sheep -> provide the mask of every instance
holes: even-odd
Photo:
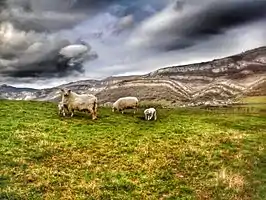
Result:
[[[107,102],[103,104],[103,107],[112,107],[113,104],[111,102]]]
[[[66,115],[66,111],[65,113],[66,109],[68,112],[68,109],[66,103],[65,105],[62,101],[58,103],[58,114],[61,115],[62,114],[65,118]]]
[[[156,109],[154,108],[149,108],[145,110],[144,109],[145,120],[149,120],[148,121],[152,119],[154,116],[154,120],[157,120],[157,116]]]
[[[116,112],[114,111],[116,110],[123,112],[121,113],[124,114],[124,110],[127,109],[134,109],[134,115],[139,106],[139,100],[135,97],[122,97],[120,98],[115,102],[113,104],[112,108],[112,112]]]
[[[69,89],[68,90],[62,89],[61,88],[62,101],[67,107],[67,108],[71,114],[71,116],[72,118],[74,114],[74,110],[81,111],[86,111],[91,113],[92,114],[92,118],[93,120],[97,119],[97,104],[98,102],[97,97],[91,94],[78,94]]]

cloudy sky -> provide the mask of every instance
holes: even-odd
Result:
[[[50,87],[60,84],[83,79],[101,79],[113,75],[126,75],[147,73],[162,67],[206,61],[242,52],[249,49],[258,47],[266,44],[266,1],[256,0],[151,0],[23,0],[0,0],[0,17],[1,21],[0,30],[0,83],[5,83],[17,86],[33,87],[37,88]],[[56,69],[56,56],[62,47],[72,44],[80,38],[89,43],[93,51],[97,52],[98,59],[86,61],[83,65],[85,71],[82,75],[72,71],[63,76],[58,77]]]

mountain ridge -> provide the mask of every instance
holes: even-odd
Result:
[[[243,96],[250,95],[254,95],[261,96],[266,95],[265,84],[266,86],[266,46],[263,46],[230,56],[205,62],[176,66],[165,67],[143,75],[117,76],[111,76],[101,80],[84,80],[72,82],[54,87],[45,89],[17,88],[5,85],[0,87],[0,98],[5,99],[24,100],[59,101],[59,88],[68,88],[80,93],[91,93],[97,96],[100,104],[114,101],[118,98],[124,96],[137,96],[140,100],[157,101],[163,100],[175,104],[193,103],[211,101],[230,101],[238,99]]]

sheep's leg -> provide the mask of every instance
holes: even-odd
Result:
[[[95,102],[93,108],[92,109],[93,113],[92,118],[93,120],[97,119],[97,109],[98,111],[97,106],[98,108],[97,102]]]
[[[96,114],[95,113],[94,111],[92,115],[92,120],[96,120],[97,118]]]
[[[123,113],[121,114],[124,114],[124,110],[120,111]]]
[[[64,109],[65,116],[70,113],[69,109],[67,108]]]
[[[73,108],[71,111],[70,109],[71,115],[72,118],[74,114],[74,112]]]
[[[88,108],[85,112],[87,111],[88,115],[91,113],[92,117],[94,112],[92,108]]]
[[[66,107],[68,106],[64,107],[64,112],[70,114],[68,113],[70,112],[68,107]],[[65,111],[66,111],[67,112],[65,112]]]
[[[89,109],[89,111],[92,115],[92,119],[95,120],[97,117],[96,113],[93,109]]]
[[[157,120],[157,115],[155,111],[154,116],[154,120]]]
[[[97,111],[93,110],[92,118],[93,120],[97,119]]]
[[[145,114],[146,120],[149,120],[149,113],[147,113]]]
[[[134,115],[137,111],[138,113],[138,105],[136,105],[132,108],[134,109]]]

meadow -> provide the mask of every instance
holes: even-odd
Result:
[[[0,100],[0,199],[106,199],[155,199],[175,199],[190,200],[194,199],[235,200],[266,200],[266,113],[216,112],[197,109],[174,109],[158,108],[158,121],[143,121],[143,108],[135,115],[129,110],[123,115],[119,113],[112,113],[110,108],[100,108],[98,119],[94,121],[84,113],[80,113],[72,118],[65,118],[58,116],[56,104],[45,102]]]

